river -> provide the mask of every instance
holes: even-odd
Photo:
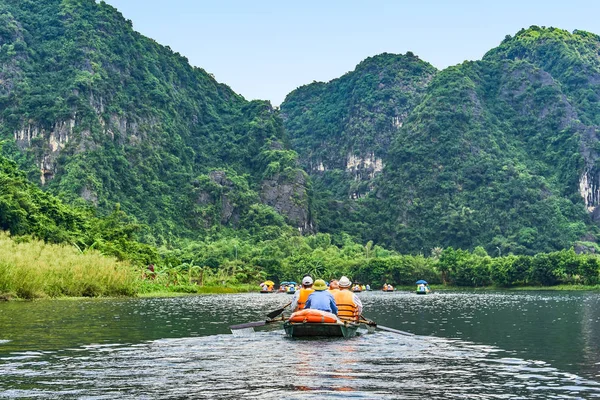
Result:
[[[227,326],[262,319],[265,314],[286,304],[292,296],[284,294],[252,294],[130,299],[55,300],[0,303],[0,399],[177,399],[196,398],[219,399],[257,398],[266,399],[309,399],[332,398],[375,399],[472,398],[531,399],[600,398],[600,294],[579,292],[537,292],[440,292],[425,296],[404,292],[368,292],[359,294],[365,307],[365,315],[384,326],[416,334],[409,336],[379,330],[349,339],[324,339],[302,340],[284,338],[281,326],[273,325],[232,334]]]

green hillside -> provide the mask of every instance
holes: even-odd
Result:
[[[343,221],[334,229],[346,231],[363,241],[371,239],[404,252],[429,252],[432,248],[450,246],[468,249],[482,246],[490,253],[530,254],[567,248],[580,239],[595,241],[597,232],[591,211],[598,205],[596,164],[598,144],[597,135],[599,80],[598,70],[600,41],[596,35],[577,31],[572,34],[558,29],[533,27],[505,40],[500,46],[487,54],[482,61],[469,62],[438,72],[431,82],[423,85],[424,94],[408,114],[403,125],[392,132],[390,149],[383,157],[383,172],[371,179],[368,194],[356,200],[348,200],[337,193],[338,208],[323,207],[321,220]],[[292,92],[281,108],[292,116],[298,112],[296,94]],[[302,140],[304,134],[291,120],[285,120],[290,136]],[[374,119],[389,120],[395,115],[379,108]],[[322,101],[322,95],[302,99],[305,104]],[[356,85],[371,78],[359,74],[354,71]],[[311,156],[305,148],[297,147],[301,158]],[[372,98],[364,97],[365,109],[373,104]],[[333,101],[326,104],[319,103],[319,108],[336,107]],[[317,226],[328,232],[332,226]],[[339,157],[338,162],[343,165],[345,158]],[[310,140],[315,133],[305,135]],[[341,132],[343,123],[336,126]]]
[[[92,0],[2,1],[0,7],[2,26],[0,33],[0,65],[2,73],[0,88],[1,120],[0,135],[13,140],[5,148],[5,153],[18,161],[31,180],[39,182],[48,190],[71,202],[97,206],[101,213],[111,212],[116,203],[146,227],[145,241],[163,243],[180,236],[200,237],[221,228],[252,229],[256,223],[273,220],[277,226],[284,224],[276,210],[293,226],[310,228],[307,193],[310,183],[296,166],[295,154],[282,148],[283,132],[281,121],[268,102],[248,102],[200,68],[191,67],[186,58],[133,31],[130,22],[109,5]],[[301,203],[290,205],[290,198],[279,192],[281,186],[288,186]]]
[[[92,0],[0,1],[0,138],[4,140],[1,153],[24,185],[26,177],[41,188],[35,196],[53,196],[41,203],[58,201],[64,213],[47,214],[43,207],[32,213],[17,196],[5,199],[1,228],[58,242],[80,241],[85,248],[97,241],[91,232],[105,220],[136,229],[125,240],[156,245],[179,243],[182,238],[199,241],[240,240],[251,244],[315,232],[327,233],[331,245],[372,242],[401,252],[429,254],[436,247],[474,249],[481,245],[489,254],[531,254],[568,248],[578,241],[596,242],[600,198],[598,156],[600,75],[599,36],[585,32],[533,27],[508,37],[480,61],[468,62],[439,71],[410,52],[404,55],[383,54],[365,59],[351,72],[330,82],[309,84],[290,93],[278,111],[265,101],[248,101],[179,54],[132,30],[132,25],[114,7]]]

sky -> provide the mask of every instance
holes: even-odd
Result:
[[[191,65],[202,68],[248,100],[257,99],[269,100],[277,107],[290,91],[314,81],[326,82],[339,77],[352,70],[364,59],[384,52],[402,54],[411,51],[440,70],[467,60],[479,60],[489,50],[499,45],[504,38],[532,25],[561,28],[571,32],[576,29],[600,34],[600,0],[446,0],[303,0],[299,1],[243,0],[104,0],[132,21],[134,30],[187,57]]]

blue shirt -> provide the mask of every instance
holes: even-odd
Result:
[[[331,294],[326,290],[322,291],[315,291],[309,295],[305,305],[305,309],[314,309],[333,313],[337,315],[338,309],[335,300]]]

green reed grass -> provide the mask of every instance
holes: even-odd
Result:
[[[75,297],[116,296],[131,296],[136,294],[139,281],[137,274],[133,268],[128,265],[94,251],[82,253],[73,246],[48,244],[41,241],[35,240],[24,242],[17,242],[11,239],[8,233],[0,232],[0,296],[4,298],[15,297],[25,299],[68,296]]]

